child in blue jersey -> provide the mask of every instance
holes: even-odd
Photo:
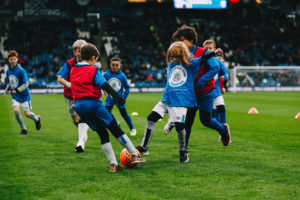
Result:
[[[8,95],[9,91],[12,97],[12,103],[13,111],[18,122],[21,128],[21,134],[27,134],[27,129],[24,123],[19,107],[21,106],[24,112],[25,116],[33,120],[34,120],[36,126],[36,130],[40,130],[41,126],[41,120],[39,115],[37,115],[30,111],[32,109],[31,104],[31,96],[28,87],[29,83],[26,71],[24,70],[18,62],[19,57],[18,53],[14,50],[13,50],[8,53],[9,68],[6,72],[6,77],[5,82],[7,85],[5,91]]]
[[[113,57],[110,62],[110,65],[111,69],[107,70],[104,74],[103,76],[108,82],[112,88],[126,100],[130,91],[130,87],[128,83],[127,79],[124,73],[120,70],[121,64],[121,60],[117,57]],[[105,106],[110,113],[112,109],[115,104],[118,108],[122,116],[131,130],[130,134],[131,136],[135,136],[136,134],[136,130],[133,125],[132,121],[126,110],[125,104],[121,105],[120,105],[113,99],[109,96],[107,96],[105,100]]]
[[[186,146],[186,142],[185,121],[188,107],[195,107],[197,104],[193,85],[194,79],[203,61],[213,55],[207,55],[205,59],[201,57],[193,59],[192,60],[187,46],[182,42],[174,42],[169,48],[167,54],[167,62],[169,63],[167,75],[167,84],[160,102],[156,105],[147,119],[148,119],[143,139],[141,145],[136,148],[145,155],[149,153],[147,149],[154,131],[154,126],[157,121],[165,116],[168,112],[170,117],[170,122],[174,123],[178,135],[179,145],[179,159],[181,163],[186,163],[189,161],[188,152]],[[218,66],[214,60],[209,60],[205,63],[210,66]]]
[[[229,126],[226,124],[223,125],[214,119],[211,119],[211,116],[214,97],[213,99],[215,83],[213,79],[218,72],[220,68],[219,66],[202,66],[195,79],[194,84],[195,89],[195,93],[197,100],[197,107],[189,107],[187,113],[185,125],[186,133],[186,147],[188,147],[189,139],[196,114],[196,113],[199,108],[199,116],[201,123],[207,127],[214,129],[219,132],[222,138],[223,145],[227,145],[230,137]],[[183,25],[182,27],[178,28],[171,38],[175,41],[181,41],[185,43],[190,50],[191,54],[193,54],[193,57],[198,57],[202,54],[197,53],[197,49],[198,51],[204,48],[196,47],[197,39],[197,34],[194,28]],[[168,121],[164,128],[164,131],[167,135],[174,125]],[[218,53],[219,49],[214,52]],[[206,49],[205,53],[209,52]],[[218,61],[214,58],[216,62]]]
[[[107,129],[111,132],[121,145],[125,147],[132,155],[132,163],[138,163],[145,162],[145,159],[140,157],[128,136],[126,135],[118,125],[114,117],[103,105],[100,99],[102,95],[101,89],[105,90],[109,94],[115,99],[119,105],[123,105],[125,101],[107,82],[100,71],[94,66],[97,60],[100,55],[98,49],[93,45],[88,43],[81,47],[81,62],[77,63],[71,70],[70,77],[74,102],[74,108],[80,117],[81,122],[88,124],[90,128],[97,132],[100,138],[103,149],[110,163],[109,172],[115,172],[121,169],[117,161],[109,139]]]
[[[77,127],[78,129],[78,141],[75,148],[75,152],[79,153],[84,152],[85,146],[86,143],[88,138],[88,134],[87,133],[89,128],[87,124],[85,123],[80,123],[79,121],[80,119],[74,108],[74,104],[72,95],[70,79],[70,72],[72,68],[80,59],[80,47],[85,44],[87,44],[86,40],[78,39],[80,40],[76,40],[73,44],[73,53],[75,57],[64,63],[64,65],[62,66],[57,74],[58,78],[57,79],[58,83],[62,84],[64,87],[64,95],[65,101],[73,122]]]
[[[214,95],[213,114],[213,115],[216,119],[218,121],[223,124],[226,123],[226,117],[225,104],[224,99],[222,95],[225,91],[224,92],[225,88],[223,86],[224,82],[228,79],[228,71],[223,63],[224,61],[224,60],[223,56],[217,56],[220,67],[220,70],[218,74],[215,78],[216,86]]]
[[[221,92],[222,88],[220,88],[220,81],[222,81],[227,80],[228,76],[228,71],[224,65],[222,61],[223,57],[223,54],[219,54],[221,55],[217,57],[220,58],[216,60],[218,61],[220,67],[220,71],[219,71],[217,76],[216,74],[215,81],[216,87],[214,91],[213,113],[213,117],[219,122],[222,123],[226,123],[226,117],[225,104],[224,99]],[[203,47],[209,51],[212,52],[216,50],[216,46],[214,41],[212,40],[207,40],[203,43]]]

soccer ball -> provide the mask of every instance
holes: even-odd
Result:
[[[134,163],[133,165],[132,160],[132,153],[131,155],[125,147],[121,152],[120,155],[120,161],[125,167],[130,168],[134,167],[138,165],[138,163]],[[140,152],[137,150],[136,150],[139,156],[141,156]]]

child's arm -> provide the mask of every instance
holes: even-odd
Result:
[[[28,88],[29,84],[29,82],[27,74],[25,70],[22,70],[22,76],[23,84],[14,90],[16,90],[16,93],[22,92]]]
[[[104,90],[109,94],[116,100],[119,105],[123,105],[125,102],[124,98],[120,95],[108,84],[106,80],[102,75],[100,71],[100,70],[97,69],[96,73],[94,77],[94,84],[100,89],[102,88]]]
[[[125,91],[123,96],[126,100],[128,96],[130,91],[130,87],[128,83],[128,81],[125,75],[126,74],[123,74],[123,78]]]
[[[214,78],[217,73],[219,72],[220,68],[216,60],[214,59],[216,58],[213,58],[209,60],[206,63],[206,64],[209,68],[209,71],[200,78],[197,83],[196,87],[199,89],[203,88],[205,86],[206,82]]]
[[[6,83],[5,93],[8,94],[10,90],[10,86],[8,78],[8,74],[6,72],[5,85]]]
[[[71,88],[71,83],[66,80],[66,78],[70,71],[67,63],[65,63],[62,67],[57,74],[57,78],[58,76],[57,80],[58,82],[66,87]]]

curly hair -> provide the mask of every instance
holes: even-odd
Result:
[[[197,33],[195,29],[195,28],[184,25],[182,26],[175,31],[172,36],[172,40],[175,41],[180,41],[180,39],[182,36],[188,40],[193,42],[193,44],[196,44],[198,39]]]

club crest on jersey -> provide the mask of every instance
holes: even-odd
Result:
[[[111,87],[117,92],[121,89],[121,83],[119,79],[115,78],[110,78],[108,82]]]
[[[11,89],[16,89],[18,86],[18,78],[14,75],[9,75],[9,82]]]
[[[176,66],[172,69],[170,73],[169,84],[172,87],[178,87],[184,84],[187,80],[187,73],[186,71],[182,66],[178,65]]]

